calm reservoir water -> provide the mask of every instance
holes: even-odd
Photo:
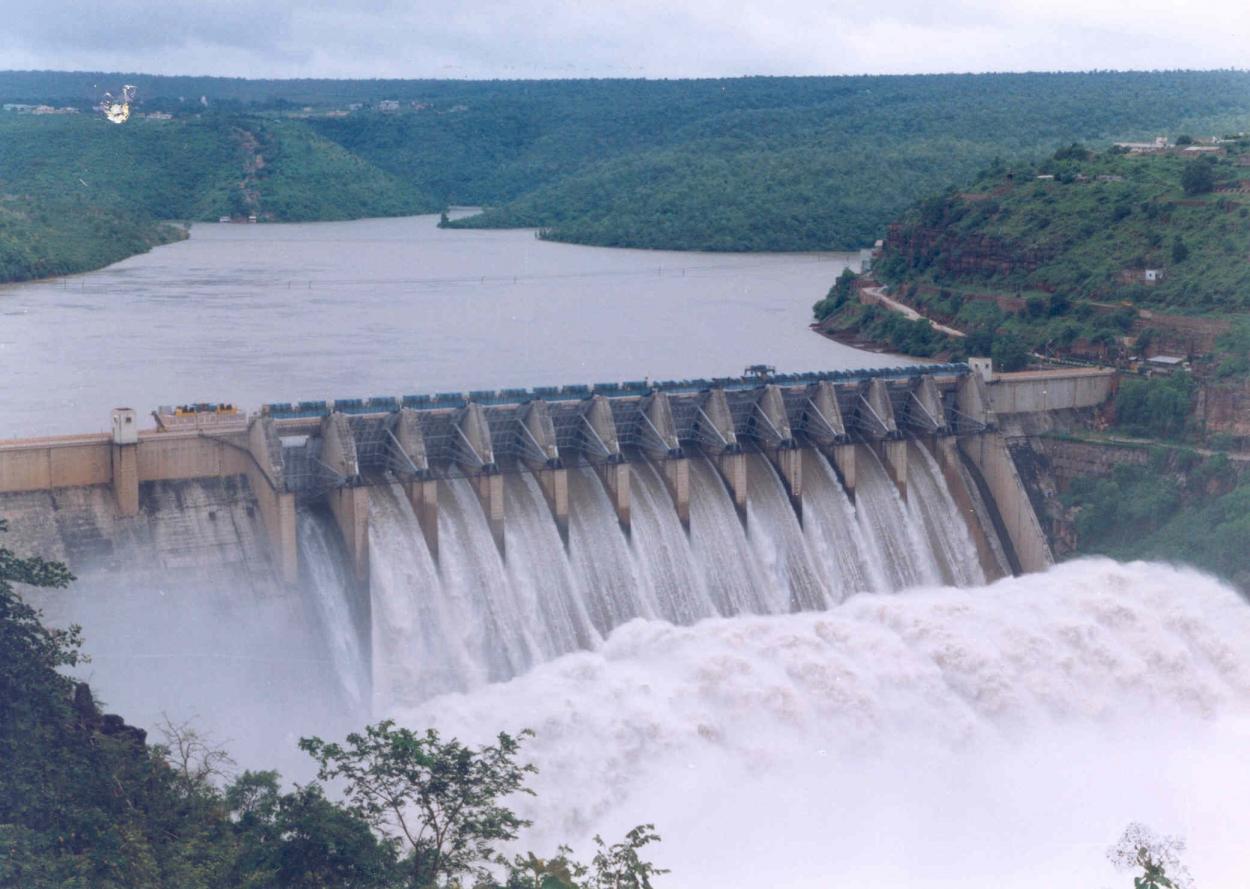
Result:
[[[434,216],[335,223],[284,225],[195,225],[190,239],[79,277],[0,288],[0,437],[106,430],[111,407],[127,404],[145,413],[161,404],[195,401],[231,401],[252,409],[266,402],[585,382],[739,374],[748,363],[769,363],[786,370],[862,367],[903,362],[832,343],[807,329],[811,306],[855,257],[845,254],[702,254],[594,248],[538,241],[530,231],[467,232],[439,230]]]

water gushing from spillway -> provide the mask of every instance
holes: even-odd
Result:
[[[909,510],[880,460],[870,447],[856,446],[856,513],[870,556],[884,571],[887,588],[894,590],[941,582],[941,573],[930,542],[926,539],[924,529],[914,512]],[[962,521],[961,517],[956,513],[947,520]]]
[[[970,534],[967,522],[958,520],[959,511],[950,493],[935,459],[921,443],[908,443],[908,481],[912,494],[907,501],[912,514],[919,514],[928,540],[933,543],[933,552],[939,564],[944,581],[959,586],[966,586],[986,583],[986,577]]]
[[[327,516],[309,512],[300,512],[297,516],[297,533],[301,563],[301,582],[313,602],[336,674],[349,700],[358,707],[367,704],[371,682],[369,674],[369,653],[361,643],[360,622],[350,600],[351,585],[336,531]],[[386,596],[388,602],[398,597]]]
[[[813,560],[825,583],[831,601],[840,601],[854,592],[873,591],[884,592],[890,589],[886,573],[877,559],[871,557],[866,538],[856,519],[855,510],[830,463],[820,452],[813,449],[804,453],[803,476],[806,495],[804,499],[804,534],[813,555]]]
[[[719,614],[729,616],[740,613],[768,614],[771,610],[768,593],[768,582],[757,560],[753,558],[748,537],[731,499],[716,469],[707,457],[695,457],[690,464],[691,501],[690,532],[692,551],[698,564],[705,567],[707,587]]]
[[[505,554],[501,556],[473,482],[459,477],[440,482],[437,567],[427,548],[416,516],[399,485],[375,487],[371,492],[370,555],[375,703],[382,710],[451,690],[465,690],[508,679],[569,652],[596,649],[614,629],[637,617],[687,625],[709,618],[822,610],[857,592],[891,592],[950,576],[960,583],[983,581],[967,532],[932,458],[920,451],[911,457],[917,504],[905,504],[872,451],[860,447],[858,497],[854,506],[826,457],[811,449],[803,455],[805,486],[802,521],[777,472],[763,453],[745,453],[748,487],[746,515],[741,517],[713,459],[696,452],[689,459],[689,530],[682,526],[665,478],[666,468],[635,454],[631,460],[630,532],[625,532],[597,471],[586,465],[569,467],[569,521],[567,547],[535,475],[509,466],[503,474]]]
[[[704,621],[688,627],[640,619],[617,629],[598,650],[561,657],[507,683],[444,697],[401,711],[401,721],[481,743],[500,731],[536,730],[525,757],[538,766],[534,796],[516,802],[533,824],[520,846],[546,856],[561,841],[584,853],[594,833],[617,838],[636,823],[655,822],[665,841],[653,854],[674,872],[662,885],[701,887],[746,886],[1005,887],[1118,885],[1126,879],[1109,868],[1102,852],[1133,819],[1188,836],[1190,865],[1201,886],[1241,886],[1250,778],[1242,762],[1250,733],[1250,609],[1239,595],[1211,578],[1168,566],[1090,560],[976,589],[924,588],[901,595],[857,595],[826,611]]]

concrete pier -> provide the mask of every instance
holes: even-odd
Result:
[[[490,427],[480,404],[471,402],[459,411],[453,428],[458,438],[453,447],[458,456],[459,466],[470,479],[482,505],[493,538],[501,555],[506,555],[504,495],[503,484],[495,458],[493,440]]]
[[[668,393],[661,391],[655,391],[642,399],[639,420],[641,426],[639,438],[643,448],[659,458],[659,467],[681,523],[688,531],[690,515],[689,492],[689,466],[677,435]]]
[[[631,472],[627,463],[622,462],[605,462],[593,464],[595,470],[605,488],[614,507],[621,528],[628,534],[631,528],[630,507]]]
[[[904,439],[887,439],[879,443],[882,462],[903,499],[907,499],[908,456],[907,451],[908,441]]]
[[[855,500],[856,478],[856,469],[855,446],[851,444],[842,444],[831,447],[832,462],[838,474],[844,489],[853,504]]]
[[[354,578],[359,584],[367,584],[369,573],[368,521],[369,517],[369,489],[363,483],[353,432],[346,416],[336,412],[323,419],[321,425],[322,447],[320,461],[328,470],[339,477],[339,484],[328,492],[327,496],[331,512],[336,519],[352,565]]]
[[[552,514],[563,542],[568,545],[569,511],[567,469],[562,464],[554,426],[546,401],[533,400],[521,409],[519,434],[523,437],[519,447],[522,454],[522,460],[536,476]]]
[[[755,432],[762,449],[778,472],[792,506],[801,522],[802,518],[802,460],[791,426],[784,397],[777,385],[766,385],[760,389],[753,418]]]
[[[406,495],[413,509],[432,558],[437,562],[439,548],[438,525],[438,482],[430,476],[430,467],[419,415],[416,411],[403,407],[391,416],[385,427],[390,446],[386,468],[401,481]]]
[[[575,429],[572,439],[580,444],[579,449],[596,472],[602,482],[615,509],[620,526],[628,535],[630,528],[630,475],[621,451],[620,440],[610,400],[601,395],[593,395],[583,401],[577,411],[576,418],[570,425]]]

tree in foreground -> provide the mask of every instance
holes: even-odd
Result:
[[[1125,870],[1141,871],[1141,876],[1134,876],[1134,889],[1193,889],[1194,885],[1189,873],[1178,857],[1185,849],[1184,841],[1175,837],[1157,835],[1147,826],[1137,823],[1130,823],[1117,843],[1108,850],[1108,857],[1117,868]]]
[[[623,841],[609,846],[598,834],[594,839],[596,852],[589,866],[571,859],[571,849],[565,845],[559,848],[557,857],[545,861],[533,855],[517,856],[510,866],[506,889],[654,889],[653,878],[669,872],[645,860],[640,853],[641,848],[661,840],[652,824],[644,824],[630,830]]]
[[[490,880],[492,867],[505,863],[496,845],[516,838],[518,830],[530,824],[500,802],[509,795],[533,792],[524,786],[526,776],[536,771],[534,766],[517,762],[520,740],[532,734],[524,731],[518,739],[501,732],[495,744],[473,749],[454,739],[444,743],[436,729],[420,733],[397,727],[389,720],[348,735],[344,744],[328,743],[316,737],[301,739],[300,746],[318,761],[321,781],[342,781],[349,809],[405,849],[413,887],[429,887],[452,883],[465,876],[481,881]]]
[[[650,823],[633,828],[621,842],[610,845],[596,835],[596,851],[589,865],[575,861],[568,846],[561,846],[554,858],[544,860],[531,853],[506,860],[499,846],[514,840],[520,830],[530,825],[504,804],[514,794],[534,794],[524,783],[536,767],[517,761],[522,741],[533,735],[528,729],[516,737],[501,733],[493,744],[473,749],[454,739],[445,742],[436,730],[413,732],[386,721],[349,735],[343,744],[328,743],[318,738],[301,739],[300,746],[319,762],[319,780],[341,782],[348,811],[387,837],[392,849],[403,854],[407,885],[413,889],[467,886],[502,886],[508,889],[653,889],[653,879],[667,872],[644,859],[641,850],[660,839]],[[272,797],[273,790],[264,785],[259,799]]]

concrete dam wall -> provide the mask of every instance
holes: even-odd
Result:
[[[0,513],[11,520],[16,548],[67,561],[80,578],[71,593],[40,594],[53,621],[85,624],[106,689],[177,683],[249,690],[257,736],[298,730],[282,703],[294,699],[334,721],[385,709],[391,703],[507,678],[565,652],[594,647],[615,627],[638,616],[684,623],[720,615],[823,609],[851,594],[939,584],[967,585],[1048,566],[1051,555],[997,425],[995,405],[1023,403],[1009,378],[986,380],[960,364],[753,380],[620,384],[269,406],[253,417],[139,432],[122,411],[112,434],[0,444]],[[1068,402],[1096,398],[1084,382]]]

